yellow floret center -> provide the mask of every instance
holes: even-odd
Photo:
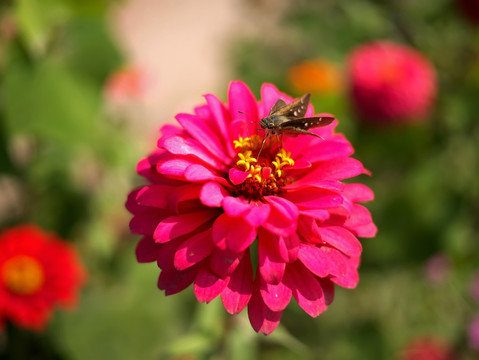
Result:
[[[294,165],[294,161],[291,157],[291,153],[282,148],[279,143],[272,141],[267,142],[267,145],[260,151],[263,139],[257,135],[253,135],[245,138],[240,137],[239,139],[234,141],[234,147],[238,151],[235,166],[239,170],[249,173],[246,179],[243,183],[236,186],[235,192],[237,196],[243,195],[250,200],[259,200],[265,196],[279,194],[282,186],[286,185],[289,181],[285,169]]]
[[[44,282],[44,271],[40,263],[32,257],[24,255],[19,255],[9,259],[3,264],[1,274],[5,287],[13,293],[20,295],[31,295],[41,288]]]

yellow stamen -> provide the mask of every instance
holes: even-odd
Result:
[[[245,138],[239,137],[239,139],[233,141],[235,150],[236,149],[238,148],[242,149],[249,148],[251,147],[250,143],[250,139],[249,138]]]
[[[37,291],[44,284],[44,272],[40,263],[35,259],[29,256],[23,255],[19,255],[7,260],[3,265],[1,274],[4,283],[7,288],[14,293],[21,295],[29,295]]]
[[[277,195],[281,187],[287,182],[285,168],[290,167],[294,165],[294,161],[291,157],[291,153],[281,148],[277,151],[277,143],[269,144],[264,148],[260,158],[253,157],[253,154],[257,154],[262,145],[263,139],[257,135],[253,135],[250,137],[240,138],[234,141],[235,148],[239,150],[236,163],[236,167],[241,170],[250,173],[244,183],[238,186],[238,195],[244,195],[251,199],[259,199],[263,196],[270,195]]]
[[[252,150],[248,150],[243,153],[238,153],[238,156],[240,160],[237,161],[237,165],[245,171],[250,171],[252,164],[257,162],[257,159],[252,157]]]

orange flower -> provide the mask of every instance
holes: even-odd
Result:
[[[136,101],[140,100],[144,97],[147,87],[147,78],[145,72],[141,68],[133,66],[125,66],[112,73],[107,80],[105,86],[105,95],[109,101],[115,104],[119,104],[131,101]]]
[[[59,239],[56,235],[47,233],[32,225],[22,225],[0,232],[0,328],[8,320],[19,326],[35,330],[42,330],[50,318],[53,307],[58,306],[67,307],[76,304],[78,288],[85,282],[86,274],[72,246]]]
[[[290,68],[288,76],[290,83],[295,91],[299,93],[316,93],[329,94],[338,92],[342,86],[342,79],[340,71],[334,63],[323,59],[318,59],[314,60],[307,60],[297,64]]]

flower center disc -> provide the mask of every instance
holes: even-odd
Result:
[[[4,283],[8,289],[14,293],[22,295],[28,295],[33,293],[41,287],[44,281],[44,272],[38,261],[29,256],[19,255],[8,260],[3,264],[2,271],[2,276]]]
[[[281,187],[289,183],[289,179],[287,178],[285,168],[295,165],[293,160],[291,154],[282,148],[278,142],[272,136],[259,153],[263,142],[263,139],[257,135],[253,135],[243,139],[242,137],[234,141],[235,149],[239,149],[235,166],[239,171],[250,172],[244,182],[236,186],[234,193],[237,197],[241,195],[250,200],[257,201],[268,195],[277,195],[281,192]]]

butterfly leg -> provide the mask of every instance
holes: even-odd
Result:
[[[264,146],[264,145],[266,141],[269,137],[269,134],[267,134],[264,138],[261,145],[260,149],[258,153],[257,159],[259,162],[260,155]]]
[[[280,143],[280,138],[278,134],[276,134],[276,138],[278,146],[278,148],[281,148],[282,146],[282,135],[281,137],[281,141]]]

